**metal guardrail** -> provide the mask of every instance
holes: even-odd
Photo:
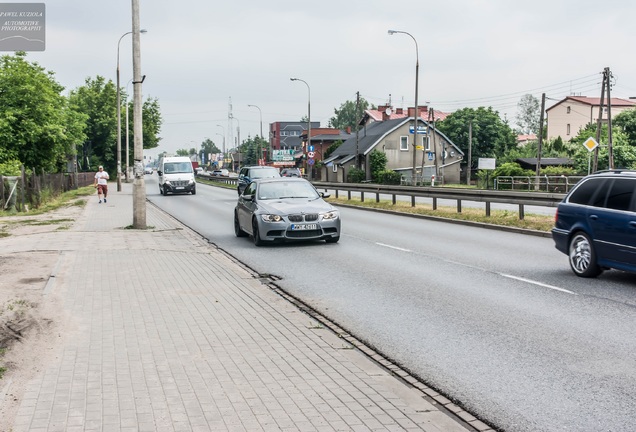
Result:
[[[359,193],[364,203],[366,193],[375,195],[375,201],[380,202],[380,195],[392,195],[392,204],[396,204],[398,196],[411,197],[411,206],[415,207],[415,197],[433,198],[433,210],[437,209],[437,199],[455,200],[457,204],[457,212],[462,213],[462,202],[485,202],[485,216],[491,216],[491,203],[518,205],[519,219],[523,220],[525,216],[525,206],[557,207],[566,194],[526,191],[510,191],[438,187],[390,185],[381,185],[369,183],[335,183],[315,181],[311,183],[317,188],[327,191],[335,191],[335,197],[339,197],[340,192],[346,192],[350,200],[352,192]],[[237,185],[237,178],[201,176],[209,180],[221,183]]]
[[[397,196],[406,196],[411,198],[411,206],[415,207],[415,197],[433,198],[433,210],[437,210],[437,199],[455,200],[457,204],[457,212],[461,214],[463,201],[476,202],[485,202],[486,217],[491,215],[491,203],[498,203],[519,205],[519,219],[525,219],[525,206],[557,207],[566,194],[558,193],[530,192],[485,190],[439,187],[418,187],[390,185],[313,182],[314,186],[320,189],[331,190],[335,191],[335,196],[338,197],[341,191],[347,192],[349,200],[352,192],[360,193],[363,203],[366,194],[374,194],[376,202],[380,202],[380,195],[392,195],[392,204],[396,204]]]

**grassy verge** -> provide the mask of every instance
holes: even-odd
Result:
[[[519,220],[518,213],[505,210],[491,210],[491,216],[485,216],[485,209],[469,208],[462,208],[462,213],[457,213],[456,207],[444,206],[438,206],[436,210],[433,210],[432,205],[422,204],[417,204],[412,208],[410,202],[398,201],[394,206],[391,201],[385,200],[378,202],[366,200],[362,202],[358,199],[353,199],[349,200],[343,197],[335,198],[333,196],[325,200],[335,205],[342,204],[412,214],[416,214],[430,216],[475,222],[549,232],[554,225],[554,217],[546,215],[526,214],[523,220]]]
[[[78,206],[84,206],[87,201],[83,197],[95,194],[95,188],[91,186],[87,186],[66,192],[49,199],[36,209],[32,209],[27,212],[19,212],[0,211],[0,217],[9,216],[19,216],[38,215],[50,212],[69,205]]]

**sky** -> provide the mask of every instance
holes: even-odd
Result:
[[[601,3],[584,0],[541,0],[525,2],[506,0],[454,0],[433,2],[420,0],[324,0],[312,2],[285,0],[237,0],[224,2],[207,0],[140,0],[140,27],[148,32],[141,35],[141,69],[146,78],[142,87],[144,97],[157,98],[163,117],[160,146],[149,154],[196,148],[208,137],[221,149],[224,138],[228,149],[235,140],[262,134],[268,136],[269,124],[276,121],[298,121],[311,110],[311,120],[326,128],[334,110],[357,94],[376,106],[390,103],[395,108],[414,106],[416,58],[419,62],[419,104],[449,113],[462,108],[492,107],[514,127],[518,103],[525,93],[539,98],[546,92],[546,108],[569,95],[600,97],[603,68],[610,67],[613,77],[612,97],[636,97],[636,63],[632,54],[635,38],[636,1],[611,0]],[[42,52],[29,52],[26,58],[55,73],[56,80],[68,91],[99,75],[116,82],[118,40],[132,29],[132,0],[50,0],[46,4],[46,49]],[[122,88],[132,79],[132,36],[121,38],[119,59]],[[402,31],[408,34],[388,34],[389,29]],[[307,82],[291,81],[292,76]]]

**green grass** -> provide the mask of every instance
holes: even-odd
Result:
[[[410,202],[400,201],[393,205],[391,201],[385,200],[380,200],[380,202],[366,200],[362,202],[358,199],[335,198],[333,196],[325,200],[333,204],[342,204],[360,207],[378,209],[402,213],[414,214],[438,217],[442,218],[475,222],[496,225],[549,232],[554,225],[554,217],[546,215],[526,214],[523,220],[519,219],[518,213],[506,210],[491,210],[491,215],[487,217],[484,209],[468,208],[462,208],[462,213],[457,213],[456,207],[446,206],[438,206],[436,210],[433,210],[432,205],[424,204],[417,204],[412,208]]]
[[[15,216],[38,215],[50,212],[66,206],[83,206],[88,202],[83,197],[95,194],[95,188],[91,186],[87,186],[66,192],[54,197],[49,197],[38,209],[31,209],[27,212],[4,211],[0,211],[0,217],[11,216]]]

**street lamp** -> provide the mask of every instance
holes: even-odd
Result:
[[[418,45],[416,39],[409,33],[404,31],[388,30],[388,34],[391,35],[398,33],[405,34],[411,37],[415,43],[416,53],[416,61],[415,84],[415,111],[414,115],[415,119],[413,145],[413,166],[412,170],[413,184],[416,185],[416,147],[418,127],[419,114],[418,103],[418,88],[419,66],[419,54]]]
[[[311,96],[310,91],[310,87],[307,82],[301,79],[297,78],[290,78],[291,81],[300,81],[304,83],[307,87],[308,91],[308,124],[307,147],[307,151],[309,151],[309,148],[311,140],[311,119],[310,102]],[[309,176],[310,181],[313,177],[312,174],[313,170],[309,169],[308,170],[307,169]]]
[[[254,107],[258,109],[259,110],[260,120],[260,138],[262,141],[263,137],[263,130],[262,125],[263,127],[262,120],[262,112],[259,106],[253,105],[248,104],[248,107]],[[263,153],[263,149],[261,147],[260,143],[261,141],[259,139],[259,153],[262,158],[265,159],[262,154]]]
[[[222,148],[223,158],[225,161],[226,154],[225,156],[226,151],[225,144],[225,129],[222,125],[218,124],[215,126],[222,128],[223,132],[223,141]]]
[[[126,98],[125,102],[126,108],[126,115],[125,119],[126,125],[126,161],[125,159],[126,167],[126,176],[127,182],[130,182],[132,178],[132,170],[129,164],[129,116],[128,97],[129,93],[128,92],[128,87],[133,80],[132,77],[128,82],[126,88]]]
[[[116,87],[117,101],[117,191],[121,191],[121,126],[120,85],[120,55],[120,44],[123,37],[134,32],[130,31],[123,34],[119,39],[117,46],[117,60],[116,81],[117,89]],[[148,31],[142,28],[138,33],[145,33]]]

